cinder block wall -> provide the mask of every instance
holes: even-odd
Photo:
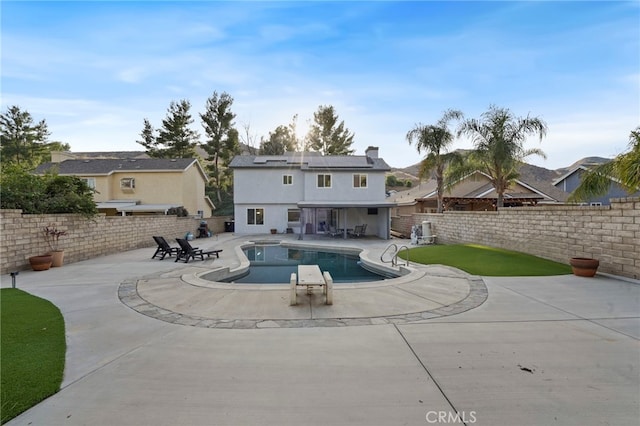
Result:
[[[143,247],[155,247],[152,235],[161,235],[170,240],[183,236],[189,231],[195,233],[200,221],[199,219],[170,216],[108,216],[100,215],[90,220],[74,214],[38,215],[22,214],[22,210],[0,210],[0,273],[5,274],[9,272],[29,268],[28,257],[45,253],[50,250],[43,237],[42,228],[51,225],[69,233],[60,239],[60,245],[65,251],[65,264],[100,256]],[[208,218],[209,228],[215,233],[224,232],[224,218]]]
[[[600,260],[599,271],[640,280],[640,197],[611,199],[611,206],[596,207],[576,206],[544,206],[500,209],[496,212],[446,212],[442,214],[416,214],[392,218],[392,229],[409,236],[412,226],[426,220],[431,222],[433,231],[439,243],[475,243],[524,252],[567,264],[570,257],[592,257]]]

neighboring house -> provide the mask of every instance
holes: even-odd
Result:
[[[207,175],[196,159],[106,158],[86,159],[70,159],[59,162],[51,162],[40,165],[36,170],[35,174],[43,174],[49,171],[54,171],[60,175],[76,176],[84,180],[96,190],[94,197],[99,211],[112,215],[164,214],[171,208],[184,207],[190,215],[199,215],[204,218],[210,218],[215,207],[211,200],[205,195],[205,187],[208,181]]]
[[[292,232],[301,234],[323,234],[341,230],[341,235],[346,236],[347,229],[366,224],[366,235],[376,235],[387,240],[390,235],[390,208],[396,205],[385,198],[385,173],[391,169],[382,158],[378,158],[378,148],[370,147],[366,150],[366,155],[324,156],[318,153],[289,153],[278,156],[259,156],[243,155],[234,157],[230,165],[234,172],[235,232],[241,234],[258,233],[269,233],[273,228],[277,232]]]
[[[554,181],[553,180],[553,185],[559,189],[568,193],[572,192],[580,185],[582,175],[592,167],[599,164],[581,164],[572,168],[566,173]],[[629,193],[620,185],[618,181],[611,177],[611,184],[607,193],[601,196],[592,197],[584,203],[594,206],[599,206],[610,205],[610,199],[631,196],[640,196],[640,191],[636,191],[635,193]]]
[[[116,151],[94,152],[82,152],[60,151],[51,151],[51,162],[55,163],[59,163],[66,160],[76,160],[80,159],[84,160],[97,159],[136,159],[151,158],[143,151]]]
[[[444,190],[444,210],[469,211],[491,211],[496,210],[497,194],[490,180],[489,176],[477,170],[458,182],[450,188]],[[547,182],[538,182],[531,184],[521,179],[517,179],[504,193],[504,207],[533,206],[539,203],[560,203],[566,201],[567,194],[553,187]],[[432,213],[437,211],[437,193],[435,180],[431,179],[425,182],[421,182],[418,186],[407,191],[400,192],[389,198],[398,205],[393,212],[395,216],[416,213]]]

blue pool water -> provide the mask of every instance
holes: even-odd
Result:
[[[297,265],[317,264],[322,271],[329,271],[335,283],[349,283],[382,280],[388,278],[368,270],[361,266],[359,256],[354,254],[293,248],[277,245],[257,245],[249,248],[245,248],[244,252],[250,262],[249,274],[227,280],[228,282],[241,283],[289,283],[291,273],[297,273]]]

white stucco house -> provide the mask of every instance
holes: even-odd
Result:
[[[230,164],[234,174],[235,232],[239,234],[250,234],[269,233],[274,228],[278,233],[291,232],[301,235],[336,233],[346,238],[348,230],[366,224],[366,234],[388,239],[390,235],[390,209],[396,205],[385,198],[385,173],[391,169],[382,158],[378,158],[378,147],[369,147],[363,155],[327,156],[311,152],[299,152],[276,156],[258,156],[246,155],[236,156]]]

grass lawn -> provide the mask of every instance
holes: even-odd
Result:
[[[1,326],[0,341],[0,370],[1,414],[0,423],[5,423],[16,416],[59,390],[63,375],[66,348],[64,320],[58,308],[49,301],[36,297],[18,289],[0,289],[0,322]]]
[[[423,264],[440,264],[455,267],[474,275],[487,276],[542,276],[570,274],[572,269],[569,265],[556,262],[523,253],[479,245],[465,244],[457,245],[430,245],[409,249],[410,261]],[[399,256],[406,260],[406,252],[401,252]]]

